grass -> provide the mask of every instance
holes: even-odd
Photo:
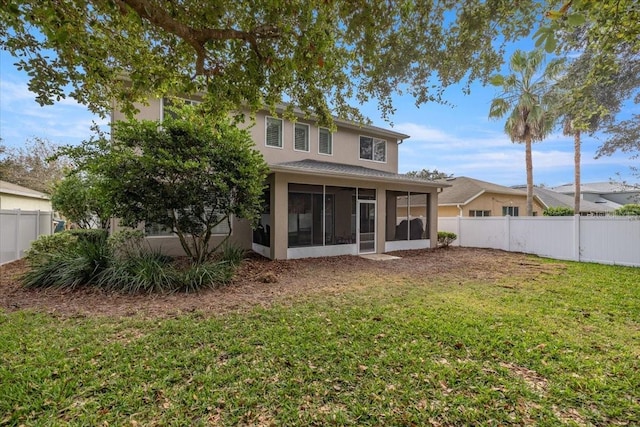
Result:
[[[287,305],[216,317],[195,313],[175,318],[147,319],[62,318],[30,312],[0,313],[0,425],[351,425],[640,425],[640,269],[565,262],[566,268],[552,268],[560,263],[545,261],[553,274],[504,278],[499,283],[476,280],[445,282],[433,276],[419,280],[398,276],[361,275],[351,290],[338,294],[310,297]]]

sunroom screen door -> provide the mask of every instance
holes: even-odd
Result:
[[[376,220],[375,216],[376,208],[376,201],[358,201],[358,210],[359,214],[358,229],[358,248],[360,254],[375,253],[376,249],[375,245],[376,241]]]

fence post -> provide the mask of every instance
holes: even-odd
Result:
[[[15,248],[15,259],[20,259],[20,255],[19,238],[20,234],[21,216],[21,210],[17,208],[16,213],[16,225],[14,238]]]
[[[462,242],[461,225],[461,216],[457,216],[456,219],[456,230],[458,238],[458,246],[462,246]]]
[[[509,215],[504,216],[505,222],[504,228],[505,232],[505,240],[503,243],[503,247],[505,251],[509,251],[510,253],[510,226],[511,216]]]
[[[574,260],[579,262],[581,260],[580,251],[580,215],[575,213],[573,222],[574,244]]]
[[[41,212],[42,211],[38,210],[36,212],[36,223],[35,238],[34,240],[38,238],[40,234],[40,220]]]

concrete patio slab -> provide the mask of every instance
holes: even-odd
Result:
[[[401,259],[401,257],[394,256],[385,254],[367,254],[359,256],[362,258],[377,261],[384,261],[396,259]]]

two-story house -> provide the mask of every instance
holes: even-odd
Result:
[[[270,168],[263,203],[264,207],[257,230],[252,230],[248,222],[239,218],[233,218],[231,242],[273,259],[283,259],[337,255],[382,253],[397,250],[435,247],[437,243],[437,225],[438,191],[447,185],[398,174],[398,146],[410,136],[395,131],[338,120],[334,132],[300,116],[295,122],[283,119],[280,110],[274,115],[261,111],[248,126],[257,150],[261,152]],[[177,238],[169,233],[147,227],[148,239],[152,246],[161,248],[164,252],[177,255],[182,252]],[[139,119],[162,120],[165,109],[163,99],[154,99],[145,106],[140,106]],[[217,231],[222,239],[229,230],[223,224]],[[111,120],[121,120],[124,116],[115,110]],[[411,200],[411,212],[407,207],[407,199]]]

